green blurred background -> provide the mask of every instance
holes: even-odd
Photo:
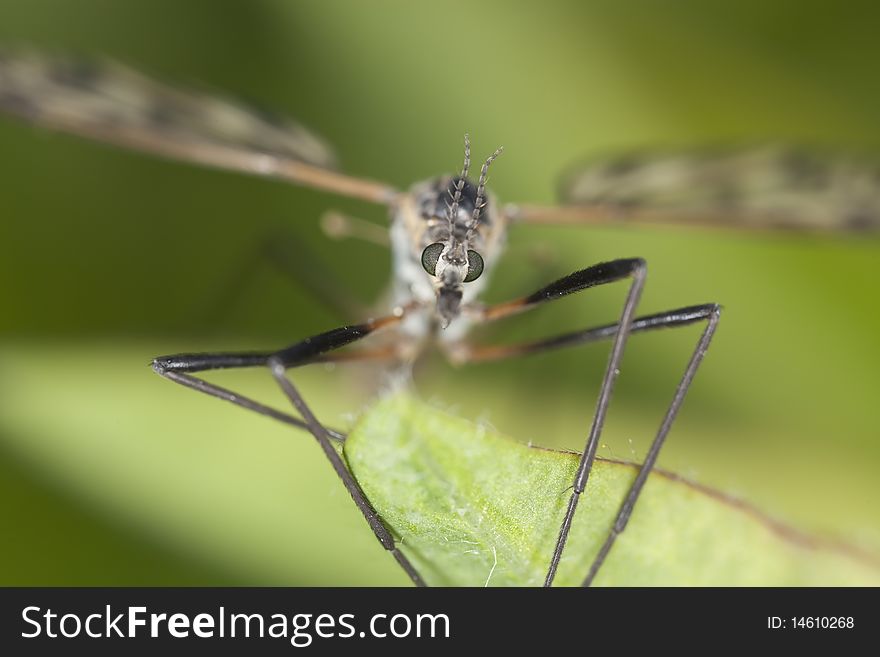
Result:
[[[285,232],[323,260],[366,303],[379,300],[390,273],[389,257],[379,246],[324,238],[316,219],[330,207],[384,224],[382,209],[283,184],[162,161],[39,130],[2,118],[0,133],[0,584],[406,584],[406,579],[379,547],[310,437],[164,382],[146,366],[154,355],[194,349],[273,348],[344,322],[295,282],[265,265],[234,295],[236,274],[267,236]],[[462,132],[470,131],[476,156],[505,145],[491,183],[502,200],[551,202],[559,170],[586,156],[627,150],[738,142],[796,142],[880,154],[880,56],[875,5],[865,2],[582,2],[311,2],[200,0],[32,0],[0,3],[0,41],[112,56],[160,77],[235,93],[297,117],[336,146],[345,170],[402,186],[459,167]],[[494,276],[489,301],[520,295],[578,267],[617,257],[640,255],[650,262],[644,312],[716,300],[726,307],[719,334],[660,461],[661,465],[751,501],[772,515],[818,535],[836,537],[880,555],[880,443],[877,430],[880,358],[876,238],[755,235],[687,229],[518,227],[511,232],[508,256]],[[422,395],[467,417],[486,419],[518,439],[576,449],[582,446],[608,346],[454,371],[432,357],[415,377]],[[700,329],[634,338],[629,348],[601,455],[641,458]],[[362,368],[301,371],[297,381],[327,423],[344,428],[376,393],[375,376]],[[619,311],[623,288],[593,291],[499,327],[502,341],[610,321]],[[264,372],[219,374],[215,380],[282,404]],[[551,255],[535,265],[534,248]]]

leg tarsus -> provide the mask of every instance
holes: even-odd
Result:
[[[602,264],[591,269],[597,273],[600,282],[595,284],[609,283],[628,277],[632,279],[614,340],[602,383],[586,446],[581,458],[574,480],[574,486],[545,580],[545,586],[551,586],[567,540],[569,530],[582,492],[586,487],[592,467],[614,386],[620,372],[620,366],[627,338],[630,332],[633,316],[643,288],[647,269],[645,260],[638,258]],[[593,286],[590,281],[581,276],[574,274],[569,277],[581,290]],[[554,296],[569,293],[564,290],[557,290],[554,284],[544,290],[553,290]]]
[[[424,581],[406,557],[400,552],[393,537],[368,499],[346,464],[330,442],[331,437],[326,429],[317,419],[297,389],[286,375],[286,368],[281,353],[269,358],[267,364],[274,378],[288,399],[302,416],[306,426],[318,442],[342,482],[383,548],[389,551],[417,586],[426,586]]]
[[[623,532],[650,473],[653,469],[660,451],[682,404],[695,375],[705,355],[719,322],[721,307],[716,304],[711,304],[711,311],[706,318],[708,322],[694,350],[662,422],[636,478],[622,503],[614,523],[603,545],[592,564],[583,586],[591,585],[599,569],[605,560],[618,535]]]

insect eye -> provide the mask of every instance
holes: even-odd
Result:
[[[432,276],[436,276],[436,267],[444,248],[444,244],[439,242],[428,245],[424,250],[421,257],[421,262],[425,271]]]
[[[471,282],[477,279],[482,274],[484,267],[484,262],[480,254],[472,250],[468,250],[467,254],[468,256],[468,272],[463,282]]]

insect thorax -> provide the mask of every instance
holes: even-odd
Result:
[[[394,282],[393,287],[394,303],[399,306],[415,300],[430,308],[434,307],[436,296],[436,281],[422,268],[421,259],[423,250],[432,243],[448,241],[450,234],[450,223],[447,216],[447,205],[450,200],[450,190],[459,179],[447,175],[414,185],[392,210],[391,243],[393,254]],[[506,230],[504,219],[496,209],[495,196],[489,193],[477,223],[472,222],[477,193],[476,185],[468,179],[462,189],[459,205],[452,228],[456,239],[466,241],[466,248],[475,250],[482,256],[485,264],[484,274],[478,279],[463,286],[462,304],[472,303],[479,295],[488,279],[488,273],[500,252]],[[424,336],[433,329],[432,312],[415,314],[412,321],[405,322],[402,330],[416,337]],[[438,335],[444,340],[459,339],[469,325],[466,317],[460,317]]]

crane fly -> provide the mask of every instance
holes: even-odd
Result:
[[[1,50],[0,55],[0,110],[42,126],[169,158],[283,180],[388,207],[390,222],[389,243],[393,261],[392,305],[384,315],[312,336],[279,350],[257,353],[186,353],[154,358],[152,368],[166,379],[312,433],[382,546],[387,549],[417,586],[426,583],[399,547],[333,445],[345,436],[321,424],[289,377],[289,369],[315,362],[369,360],[409,363],[429,344],[434,344],[456,365],[518,356],[609,339],[612,344],[598,399],[553,553],[548,555],[545,586],[553,583],[575,512],[589,478],[627,341],[632,333],[703,323],[703,328],[644,461],[603,544],[586,573],[584,585],[590,585],[629,518],[719,323],[720,305],[709,302],[641,316],[635,314],[648,270],[642,258],[619,258],[580,269],[532,293],[493,306],[479,303],[481,292],[502,251],[508,229],[517,224],[601,224],[615,221],[722,225],[799,230],[873,231],[880,226],[880,173],[861,162],[791,149],[765,148],[626,155],[576,167],[564,179],[560,206],[501,204],[487,187],[488,171],[503,152],[500,147],[472,168],[470,140],[465,135],[463,164],[458,172],[417,183],[407,190],[339,172],[332,149],[299,123],[263,112],[237,101],[165,85],[116,63],[63,57],[29,51]],[[615,282],[628,282],[628,291],[617,322],[523,343],[500,346],[469,342],[467,329],[476,324],[494,322],[584,290]],[[288,414],[195,376],[208,370],[266,367],[299,416]],[[370,237],[366,228],[339,216],[326,227]],[[377,346],[343,348],[380,332],[389,339]]]

